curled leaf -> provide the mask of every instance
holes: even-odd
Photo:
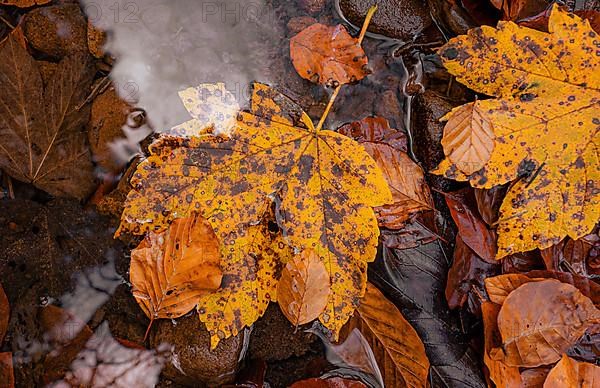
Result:
[[[278,283],[277,294],[277,299],[281,310],[291,323],[297,326],[307,323],[315,319],[320,315],[327,305],[330,287],[329,286],[329,275],[325,266],[317,253],[313,250],[308,250],[296,255],[288,262],[283,270]]]
[[[359,41],[348,33],[343,25],[329,26],[317,23],[306,28],[290,40],[290,53],[293,64],[297,72],[304,78],[314,83],[332,86],[358,81],[370,73],[367,69],[368,59],[360,45]]]
[[[495,360],[500,360],[511,366],[526,367],[533,367],[550,364],[559,360],[562,354],[579,339],[590,326],[600,322],[600,311],[593,305],[592,301],[573,286],[553,279],[524,284],[511,293],[505,300],[498,316],[498,326],[502,339],[502,348],[494,348],[489,355]]]
[[[194,308],[202,295],[219,287],[221,283],[220,256],[218,240],[208,222],[199,216],[191,216],[173,221],[168,231],[160,233],[150,233],[131,254],[130,279],[133,286],[133,295],[142,309],[151,320],[158,318],[178,318]]]

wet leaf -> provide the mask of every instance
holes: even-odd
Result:
[[[507,186],[504,185],[500,186],[496,186],[490,189],[474,189],[475,198],[477,203],[477,208],[482,219],[490,226],[494,226],[499,216],[499,210],[507,190]]]
[[[387,120],[375,117],[369,117],[360,121],[344,125],[339,129],[339,133],[352,137],[359,142],[377,163],[383,173],[392,193],[393,204],[382,206],[375,209],[377,214],[380,227],[391,229],[403,229],[411,215],[420,211],[433,209],[433,202],[429,188],[426,183],[423,170],[406,154],[406,138],[404,134],[390,128]]]
[[[494,303],[484,302],[481,306],[484,328],[484,362],[490,374],[490,378],[497,387],[520,387],[522,383],[518,367],[506,365],[504,362],[492,359],[489,353],[494,348],[500,346],[501,340],[497,323],[500,306]]]
[[[330,287],[329,284],[329,275],[325,266],[315,251],[311,250],[306,250],[300,254],[295,256],[288,262],[283,270],[277,286],[277,300],[283,313],[291,323],[297,326],[307,323],[317,318],[323,311],[326,307],[328,300]]]
[[[94,186],[93,168],[90,153],[86,144],[86,135],[83,128],[89,117],[89,106],[84,105],[94,73],[88,56],[73,56],[65,58],[59,63],[57,71],[45,89],[42,84],[42,79],[36,62],[20,44],[17,38],[11,34],[0,47],[0,57],[5,58],[0,64],[0,117],[0,167],[14,178],[21,181],[31,183],[53,195],[62,196],[71,196],[81,199],[90,194]]]
[[[482,220],[477,208],[475,198],[471,189],[465,189],[460,191],[451,193],[445,193],[445,198],[452,217],[458,228],[461,239],[480,257],[484,260],[495,265],[496,249],[496,233]]]
[[[215,348],[220,340],[237,334],[245,327],[249,327],[260,317],[265,313],[268,305],[271,301],[277,301],[277,283],[280,276],[282,264],[290,261],[294,252],[286,245],[280,232],[274,233],[269,231],[269,221],[265,219],[258,225],[252,226],[245,230],[230,234],[227,238],[227,243],[221,247],[223,258],[223,281],[219,289],[200,298],[197,308],[200,320],[205,323],[207,328],[211,335],[211,348]]]
[[[11,352],[0,352],[0,387],[5,388],[13,388],[15,385],[14,373],[13,368],[13,358]]]
[[[535,29],[542,31],[548,31],[548,22],[550,15],[551,11],[549,8],[538,14],[527,18],[523,20],[519,21],[519,25]],[[588,19],[592,28],[598,33],[600,33],[600,12],[593,10],[588,10],[582,9],[580,10],[576,10],[574,13],[583,19]]]
[[[473,313],[478,313],[481,301],[479,296],[484,294],[483,290],[484,280],[500,272],[501,268],[500,264],[492,264],[483,260],[457,236],[455,245],[453,262],[448,274],[445,293],[448,304],[451,309],[455,309],[461,307],[468,301],[469,310]]]
[[[457,320],[450,313],[446,304],[444,295],[446,275],[449,264],[439,241],[429,242],[410,249],[392,249],[383,247],[381,256],[369,268],[369,281],[375,284],[399,309],[421,338],[431,365],[432,385],[446,386],[485,387],[478,358],[469,346],[469,339],[459,328]]]
[[[494,146],[494,134],[492,123],[486,118],[482,114],[479,101],[456,107],[441,120],[447,120],[444,130],[443,137],[441,142],[446,156],[450,162],[454,164],[464,174],[469,175],[483,168],[491,156]]]
[[[502,347],[493,349],[489,355],[495,360],[502,361],[511,366],[530,367],[551,364],[559,360],[562,354],[579,339],[590,326],[600,322],[600,311],[593,305],[592,301],[573,286],[553,279],[525,283],[507,296],[498,315],[498,326],[502,339]]]
[[[209,223],[201,217],[193,215],[189,217],[175,220],[167,231],[156,233],[150,232],[135,250],[131,251],[130,278],[133,288],[133,295],[145,314],[152,320],[159,318],[178,318],[193,309],[202,295],[219,287],[221,283],[220,256],[218,241]]]
[[[369,284],[359,307],[349,324],[348,329],[358,328],[365,338],[372,349],[383,379],[384,386],[424,387],[428,385],[429,362],[422,342],[417,333],[405,319],[395,305],[388,300],[375,286]]]
[[[596,55],[598,37],[586,21],[561,11],[555,6],[552,11],[549,26],[550,34],[518,26],[511,22],[500,22],[497,29],[484,26],[471,30],[468,34],[453,39],[441,49],[440,53],[448,70],[461,82],[476,91],[496,98],[478,102],[482,118],[492,123],[496,140],[492,154],[484,168],[468,176],[459,172],[459,168],[446,158],[435,172],[460,181],[468,180],[476,188],[487,188],[513,181],[500,210],[501,214],[498,224],[498,259],[513,253],[546,248],[568,236],[576,240],[590,233],[600,215],[600,191],[597,186],[600,181],[600,162],[597,148],[600,141],[598,128],[600,121],[598,105],[600,100],[600,57]]]
[[[306,28],[290,40],[290,53],[293,64],[300,76],[314,83],[332,86],[358,81],[370,73],[367,70],[368,59],[360,45],[359,41],[348,33],[343,25],[329,26],[317,23]]]
[[[590,363],[584,362],[579,362],[568,357],[567,355],[563,355],[561,359],[552,369],[549,373],[544,384],[544,388],[582,387],[595,387],[598,383],[600,386],[600,367]]]
[[[275,216],[287,244],[298,251],[312,249],[324,253],[320,257],[330,273],[331,291],[327,307],[319,319],[335,334],[353,313],[366,286],[366,264],[374,259],[379,231],[373,207],[391,203],[392,196],[381,172],[374,161],[358,143],[333,131],[323,130],[317,132],[307,115],[292,101],[265,85],[256,83],[254,87],[250,112],[241,112],[231,137],[208,135],[189,138],[163,137],[150,146],[150,156],[139,165],[132,181],[133,190],[129,193],[118,233],[129,232],[137,234],[164,229],[173,219],[187,216],[193,211],[198,211],[210,221],[223,246],[234,246],[238,236],[246,234],[249,227],[261,221],[270,210],[270,199],[276,203]]]
[[[9,322],[10,312],[10,305],[1,283],[0,284],[0,344],[1,344],[7,331]]]
[[[304,380],[299,381],[291,385],[290,388],[366,388],[366,385],[359,381],[344,378],[340,377],[333,377],[324,379],[318,378],[312,378]]]
[[[588,276],[588,262],[592,260],[600,251],[600,237],[596,231],[575,241],[567,237],[559,243],[541,251],[541,254],[548,270],[567,270],[579,275],[584,276]],[[594,267],[589,269],[593,271]]]
[[[491,301],[498,304],[503,304],[507,296],[513,291],[525,283],[547,279],[556,279],[564,283],[570,284],[577,288],[582,294],[591,299],[596,306],[600,306],[600,285],[585,277],[563,272],[535,270],[522,274],[505,274],[489,278],[485,280],[485,284],[486,290]]]

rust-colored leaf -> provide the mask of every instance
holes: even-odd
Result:
[[[15,7],[24,8],[28,8],[37,5],[41,5],[46,4],[51,2],[53,0],[0,0],[0,5],[17,6]]]
[[[536,368],[532,368],[526,369],[521,372],[521,378],[522,384],[521,388],[542,388],[548,374],[550,370],[550,367],[538,367]]]
[[[481,306],[484,328],[484,362],[489,371],[490,378],[497,387],[520,387],[522,382],[518,367],[506,365],[503,361],[497,360],[493,360],[490,356],[490,351],[501,344],[501,340],[497,323],[500,306],[494,303],[488,302],[484,302]]]
[[[303,380],[296,382],[289,387],[291,388],[366,388],[367,386],[359,381],[340,377],[322,378],[312,378]]]
[[[589,266],[589,262],[595,258],[600,252],[600,237],[596,231],[575,241],[567,237],[559,243],[541,251],[541,255],[545,262],[547,270],[566,270],[582,276],[587,276],[595,270]]]
[[[290,40],[290,53],[293,64],[296,70],[302,77],[315,83],[331,86],[335,86],[357,81],[369,74],[367,67],[368,61],[358,39],[354,38],[348,33],[343,25],[329,26],[317,23],[306,28]]]
[[[370,283],[359,307],[346,330],[358,328],[369,344],[378,363],[385,386],[426,387],[428,383],[429,362],[422,342],[417,333],[405,319],[395,305],[390,302],[375,286]]]
[[[218,241],[209,223],[199,216],[193,215],[189,217],[175,220],[167,231],[149,234],[131,254],[130,279],[133,286],[133,295],[142,309],[151,320],[159,318],[177,318],[192,310],[198,303],[201,296],[219,287],[221,283],[220,256]]]
[[[9,322],[10,312],[10,307],[8,299],[5,293],[1,283],[0,284],[0,344],[1,344],[7,331]]]
[[[522,367],[533,367],[550,364],[558,361],[563,353],[578,340],[590,326],[600,322],[600,311],[593,305],[592,301],[573,286],[553,279],[524,284],[511,293],[505,300],[498,315],[498,326],[502,339],[502,347],[493,349],[490,353],[492,359],[504,362],[508,365]]]
[[[590,363],[584,362],[579,362],[565,355],[563,355],[561,359],[552,369],[549,373],[544,383],[543,388],[584,387],[595,387],[600,386],[600,367]]]
[[[329,275],[325,266],[319,256],[318,253],[312,250],[306,250],[299,255],[295,255],[286,265],[279,280],[277,290],[277,300],[281,310],[291,323],[297,326],[307,323],[315,319],[320,315],[327,305],[330,289]]]
[[[33,184],[37,187],[54,195],[63,196],[71,196],[81,199],[90,194],[94,186],[93,167],[89,150],[86,143],[86,134],[82,130],[89,117],[89,105],[84,105],[94,73],[91,69],[91,62],[87,56],[75,56],[67,57],[60,62],[57,70],[48,85],[44,89],[37,63],[21,45],[17,37],[11,34],[0,46],[0,57],[4,58],[0,63],[0,116],[0,167],[15,179]]]
[[[600,285],[589,279],[581,276],[563,272],[535,270],[522,274],[505,274],[489,278],[485,280],[485,284],[486,290],[491,301],[498,304],[502,304],[508,295],[513,291],[522,285],[534,281],[540,281],[546,279],[556,279],[564,283],[570,284],[577,288],[582,294],[591,299],[596,306],[600,308]]]
[[[588,21],[562,11],[555,5],[550,15],[549,34],[520,26],[510,22],[500,22],[497,28],[483,27],[470,30],[468,34],[452,39],[440,51],[445,67],[461,82],[475,91],[496,98],[477,101],[483,119],[492,123],[495,137],[493,153],[482,169],[470,175],[463,174],[458,167],[448,159],[443,160],[436,172],[450,178],[465,181],[478,188],[489,188],[509,182],[513,182],[500,209],[501,216],[498,222],[498,259],[513,253],[546,248],[557,243],[567,236],[578,239],[590,233],[600,216],[600,157],[598,151],[600,140],[600,56],[596,55],[598,35],[590,26]]]
[[[150,156],[138,166],[131,183],[133,187],[126,202],[119,233],[130,232],[137,234],[162,230],[176,218],[186,217],[196,210],[209,220],[224,250],[234,249],[241,258],[247,254],[240,250],[255,245],[250,243],[239,246],[238,241],[247,238],[251,226],[270,220],[271,208],[274,202],[276,221],[285,239],[284,243],[297,251],[312,249],[324,253],[320,256],[330,275],[331,290],[327,307],[318,319],[335,334],[353,313],[366,286],[366,266],[376,255],[379,232],[373,207],[391,203],[392,196],[381,171],[361,145],[343,135],[327,130],[317,130],[307,115],[291,100],[265,85],[255,83],[249,112],[240,112],[230,137],[209,134],[187,138],[164,136],[150,146]],[[220,332],[224,339],[232,333]],[[237,269],[236,275],[246,270]]]
[[[13,368],[13,358],[11,352],[0,352],[0,388],[14,388],[15,382]]]
[[[462,173],[469,175],[483,168],[491,156],[494,146],[494,132],[491,123],[488,118],[484,117],[481,112],[480,101],[478,101],[455,108],[441,120],[448,120],[444,128],[443,138],[441,142],[446,156]]]

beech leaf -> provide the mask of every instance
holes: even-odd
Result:
[[[445,66],[459,81],[475,91],[496,98],[477,101],[481,118],[492,125],[495,138],[493,151],[484,167],[469,175],[462,173],[460,167],[447,157],[434,172],[450,178],[469,182],[475,188],[488,188],[514,181],[502,203],[498,225],[498,259],[513,253],[547,248],[568,236],[576,240],[588,234],[594,227],[600,215],[600,158],[598,150],[600,143],[600,63],[598,34],[591,29],[588,21],[562,11],[555,3],[549,19],[549,33],[518,26],[512,22],[500,22],[497,28],[484,26],[470,30],[468,34],[451,39],[440,51]]]
[[[600,385],[600,367],[590,363],[577,361],[564,354],[561,359],[550,371],[547,376],[543,386],[545,388],[581,387],[595,387]]]

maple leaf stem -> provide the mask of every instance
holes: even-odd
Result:
[[[315,132],[317,132],[321,130],[328,115],[337,97],[342,86],[340,83],[334,90],[330,98],[326,108],[317,125]],[[361,45],[366,33],[371,20],[373,16],[377,9],[377,4],[371,6],[366,16],[361,29],[357,44]]]

